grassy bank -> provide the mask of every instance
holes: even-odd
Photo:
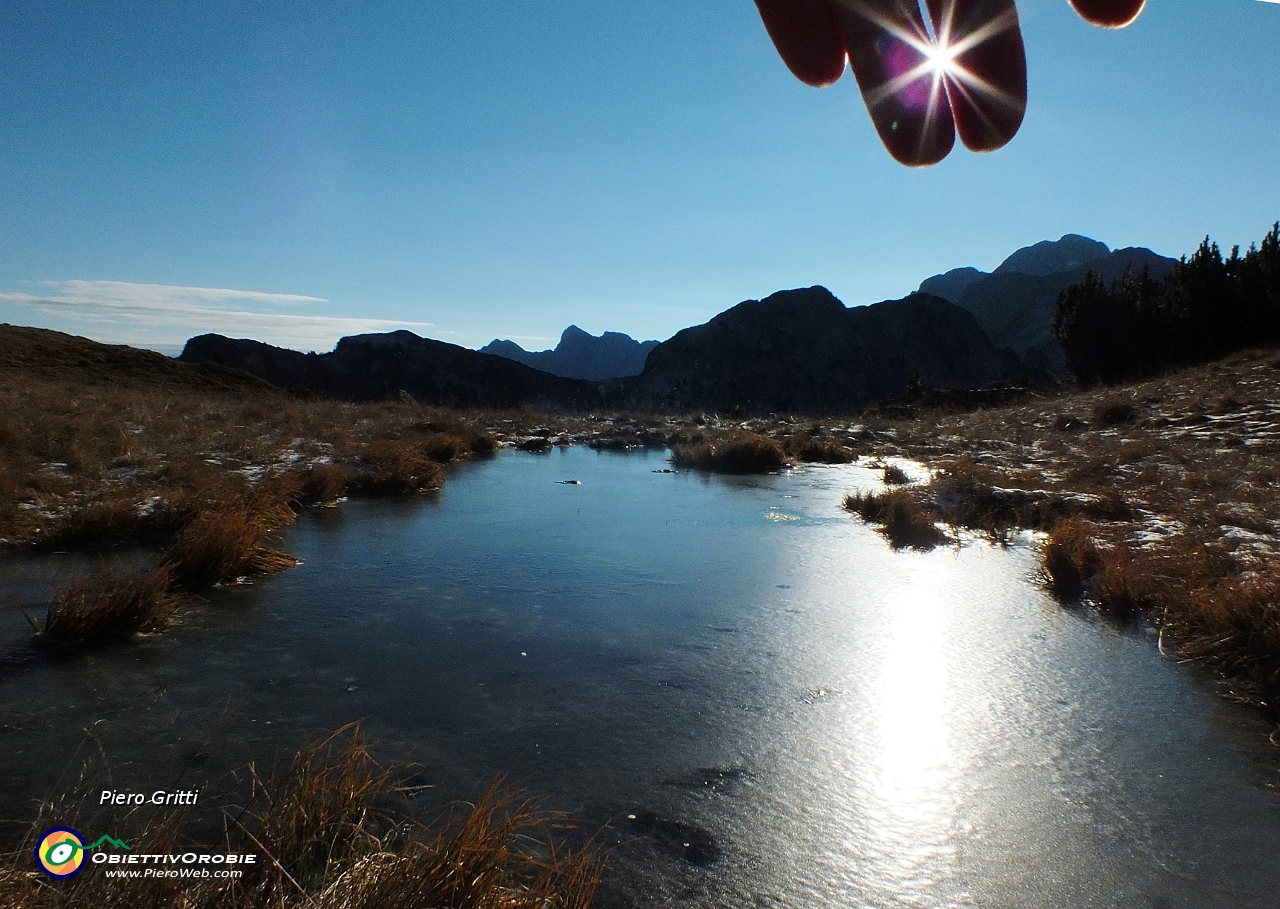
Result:
[[[924,410],[892,418],[864,414],[855,430],[869,438],[876,454],[916,458],[934,469],[933,482],[905,490],[915,505],[942,522],[1001,538],[1017,527],[1047,532],[1041,548],[1046,583],[1065,599],[1082,599],[1125,622],[1140,618],[1160,628],[1164,650],[1216,669],[1228,697],[1265,706],[1280,716],[1280,557],[1280,351],[1262,349],[1126,387],[1075,392],[967,414]]]
[[[96,643],[162,627],[174,608],[220,583],[290,568],[296,560],[272,546],[273,534],[293,520],[301,507],[331,504],[349,495],[404,495],[436,490],[443,482],[443,464],[496,450],[497,443],[482,427],[460,415],[400,401],[360,405],[293,398],[249,378],[211,368],[192,368],[157,355],[70,339],[31,361],[15,355],[14,329],[6,327],[0,348],[0,543],[12,548],[108,550],[118,544],[146,544],[158,552],[155,569],[147,572],[113,566],[56,593],[39,639],[58,645]],[[48,345],[48,332],[27,340]]]
[[[264,512],[276,507],[333,502],[349,494],[394,494],[435,489],[441,484],[440,464],[496,448],[491,436],[457,415],[402,403],[356,405],[330,401],[300,401],[267,390],[240,394],[97,387],[0,375],[0,540],[62,549],[130,541],[167,542],[196,516],[225,508],[255,508]]]
[[[464,909],[587,909],[591,904],[602,867],[601,857],[589,847],[566,848],[563,841],[570,829],[561,818],[538,811],[530,802],[494,787],[475,804],[445,806],[423,815],[411,810],[415,790],[403,783],[405,768],[382,767],[354,726],[299,751],[286,768],[263,780],[252,765],[242,774],[249,788],[226,794],[217,805],[201,806],[202,818],[185,809],[145,816],[140,809],[113,817],[75,818],[57,815],[49,805],[20,848],[0,861],[0,909],[72,909],[78,907],[225,909],[391,909],[417,907]],[[180,854],[188,851],[254,853],[257,861],[239,866],[244,876],[235,879],[107,878],[103,866],[92,864],[71,880],[53,882],[33,867],[32,851],[45,828],[63,824],[108,831],[136,854]],[[222,829],[219,843],[197,838],[193,831],[203,821],[203,829]]]

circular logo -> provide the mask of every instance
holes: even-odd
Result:
[[[85,849],[83,841],[79,833],[71,828],[60,827],[48,830],[41,837],[35,849],[35,856],[38,866],[49,876],[60,879],[72,877],[82,869]]]

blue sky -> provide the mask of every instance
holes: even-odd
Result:
[[[850,306],[905,295],[926,276],[965,264],[990,270],[1017,247],[1072,232],[1174,255],[1189,252],[1206,233],[1228,246],[1259,239],[1280,214],[1280,4],[1255,0],[1153,0],[1134,26],[1112,33],[1087,26],[1060,0],[1018,0],[1029,64],[1030,103],[1022,130],[1008,147],[984,156],[959,149],[937,167],[914,171],[895,164],[879,144],[850,74],[830,89],[810,90],[791,77],[773,51],[751,0],[594,0],[172,3],[0,0],[0,319],[172,351],[191,335],[209,330],[324,351],[342,334],[401,327],[470,347],[508,336],[533,349],[551,346],[567,323],[661,340],[734,304],[787,287],[824,283]]]

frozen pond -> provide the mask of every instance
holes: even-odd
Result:
[[[417,760],[436,800],[474,796],[501,774],[618,843],[598,905],[726,907],[1233,907],[1276,907],[1280,880],[1280,751],[1268,744],[1263,718],[1218,699],[1205,679],[1160,657],[1150,634],[1120,630],[1057,604],[1036,585],[1032,552],[977,543],[925,553],[891,553],[881,537],[840,508],[845,492],[875,486],[877,473],[861,467],[811,467],[776,476],[740,478],[664,473],[665,454],[614,455],[577,448],[538,456],[512,452],[457,470],[433,500],[358,502],[305,514],[284,535],[283,548],[305,560],[298,569],[247,587],[222,589],[169,632],[67,661],[29,660],[0,669],[0,790],[6,819],[29,819],[31,799],[73,788],[80,758],[100,741],[118,787],[160,788],[272,757],[357,718],[385,756]],[[3,595],[36,599],[59,563],[6,562]],[[4,616],[9,651],[30,636],[19,615]]]

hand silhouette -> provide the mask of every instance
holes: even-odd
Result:
[[[931,31],[926,26],[918,0],[755,0],[765,26],[783,60],[797,78],[818,88],[837,81],[848,59],[877,132],[889,153],[898,161],[909,166],[927,166],[942,160],[952,149],[956,134],[970,151],[990,151],[1005,145],[1016,133],[1024,116],[1027,98],[1025,53],[1014,0],[925,0]],[[1101,27],[1120,28],[1137,18],[1146,0],[1068,0],[1082,18]]]

